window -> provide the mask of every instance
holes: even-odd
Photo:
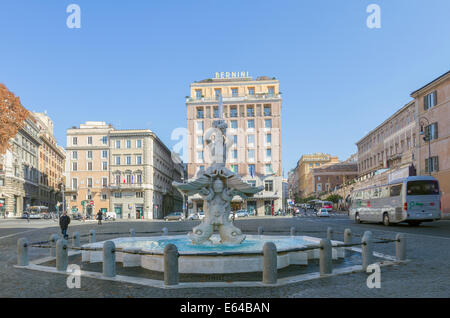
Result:
[[[92,171],[92,162],[88,162],[87,165],[87,169],[88,171]]]
[[[204,112],[203,108],[197,108],[197,118],[200,119],[204,118]]]
[[[103,177],[102,180],[102,187],[104,188],[108,187],[108,179],[105,177]]]
[[[265,172],[266,174],[270,174],[273,173],[272,166],[272,164],[265,164]]]
[[[317,185],[317,192],[321,192],[322,190],[322,184],[320,183],[318,184]]]
[[[77,145],[77,137],[73,137],[72,140],[72,145]]]
[[[197,125],[197,131],[199,132],[203,132],[204,126],[202,121],[200,121],[196,123]]]
[[[136,198],[143,198],[144,196],[144,192],[136,192]]]
[[[122,182],[121,181],[120,174],[116,174],[115,177],[115,184],[118,185]]]
[[[265,122],[265,128],[270,128],[272,127],[272,123],[271,119],[266,119]]]
[[[195,90],[196,98],[197,99],[201,99],[202,97],[202,90],[198,89],[199,90]]]
[[[434,172],[439,171],[439,163],[438,156],[433,156],[435,157],[427,158],[425,160],[425,172]]]
[[[237,120],[232,120],[231,123],[231,129],[237,129],[238,127],[238,125]]]
[[[121,198],[122,197],[122,193],[120,192],[115,192],[114,195],[115,198]]]
[[[203,146],[203,136],[197,136],[197,145],[199,145]]]
[[[238,172],[238,165],[231,165],[231,170],[235,173],[237,174]]]
[[[238,151],[236,150],[232,150],[232,159],[237,159],[238,155]]]
[[[439,195],[439,188],[438,183],[437,181],[429,180],[422,180],[420,181],[409,181],[407,184],[407,195]]]
[[[269,148],[270,149],[266,149],[266,158],[270,159],[271,157],[271,149]]]
[[[126,163],[127,165],[131,165],[131,156],[126,156]]]
[[[214,118],[218,118],[219,116],[218,107],[214,107],[213,109],[213,113],[215,114],[213,114]]]
[[[255,88],[253,87],[249,87],[248,90],[248,95],[253,96],[255,93]]]
[[[142,140],[138,139],[136,142],[136,148],[142,148]]]
[[[102,164],[102,170],[106,171],[108,169],[107,165],[108,166],[107,162],[103,161]]]
[[[219,88],[220,89],[216,89],[218,88],[214,89],[216,99],[217,97],[218,99],[221,95],[221,89]]]
[[[88,145],[92,145],[92,137],[90,136],[88,137],[87,138],[87,143]]]
[[[129,149],[131,148],[131,140],[127,140],[126,143],[126,148]]]
[[[120,157],[121,156],[116,156],[115,159],[115,163],[116,165],[120,165],[121,164],[120,160],[121,162]]]
[[[105,145],[107,144],[108,140],[107,136],[103,136],[102,139],[102,144]]]
[[[233,88],[231,89],[232,93],[232,97],[238,97],[238,88]]]
[[[264,185],[265,183],[265,191],[269,191],[272,192],[273,190],[273,180],[265,180]]]
[[[402,186],[401,184],[399,185],[395,185],[390,187],[390,197],[399,196],[401,193]]]
[[[72,181],[72,189],[77,189],[78,181],[77,183],[77,178],[73,178]]]
[[[77,171],[77,162],[72,162],[72,171]]]
[[[273,135],[269,134],[266,134],[266,144],[269,145],[271,144],[271,136]]]
[[[248,144],[250,145],[254,145],[255,141],[255,135],[248,135],[247,140],[248,140]]]
[[[254,117],[254,108],[252,107],[248,107],[247,110],[247,116],[250,117]]]
[[[437,91],[433,91],[433,92],[425,96],[424,97],[424,110],[430,109],[430,108],[434,107],[437,103]]]
[[[137,174],[136,177],[136,183],[138,184],[142,184],[142,175],[141,174]]]
[[[199,161],[203,161],[204,157],[203,155],[203,151],[198,151],[197,154],[197,158]]]
[[[121,145],[120,140],[117,140],[116,143],[116,148],[119,149],[120,149]]]
[[[275,87],[272,86],[268,87],[268,94],[269,96],[273,96],[274,94],[274,88]]]
[[[438,138],[438,123],[434,123],[430,125],[425,127],[425,131],[426,141],[430,141],[434,140]]]
[[[77,160],[78,158],[78,152],[76,151],[72,151],[72,159]]]
[[[248,159],[250,160],[254,160],[255,158],[255,150],[253,149],[249,149],[248,152]]]
[[[271,114],[271,107],[269,106],[264,106],[264,116],[270,116]]]
[[[237,107],[231,107],[230,110],[230,117],[237,117]]]
[[[92,188],[93,184],[93,182],[92,178],[87,178],[87,184],[88,188]]]
[[[250,129],[254,129],[255,127],[255,123],[253,119],[249,120],[247,122],[247,128]]]
[[[101,196],[101,200],[107,200],[107,194],[103,193]]]
[[[238,138],[238,136],[237,135],[233,135],[233,145],[237,146]]]
[[[93,152],[91,151],[87,151],[87,158],[89,159],[93,159]]]
[[[249,166],[248,164],[249,175],[254,176],[255,174],[255,166],[254,164],[250,164]]]
[[[72,195],[71,200],[73,201],[77,201],[77,195]]]
[[[137,156],[136,159],[136,164],[141,165],[142,163],[142,156]]]

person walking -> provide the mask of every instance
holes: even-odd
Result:
[[[100,209],[99,212],[97,214],[98,225],[102,225],[101,220],[102,222],[102,212]]]
[[[65,210],[59,220],[59,222],[62,234],[64,238],[64,239],[68,239],[67,230],[71,220],[70,221],[70,217],[68,216],[66,211]]]

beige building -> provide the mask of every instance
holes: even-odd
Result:
[[[68,211],[77,211],[89,216],[93,217],[99,210],[106,211],[110,208],[109,201],[110,196],[109,185],[110,172],[109,170],[110,160],[109,153],[110,149],[109,132],[113,129],[112,125],[101,122],[88,121],[78,127],[73,127],[67,130],[67,136],[66,151],[67,155],[66,166],[66,188],[65,192]]]
[[[390,179],[411,175],[415,175],[416,164],[415,149],[417,145],[418,137],[416,125],[416,106],[413,100],[400,109],[356,143],[358,150],[358,169],[360,180],[363,181],[372,177],[384,169],[389,169],[391,173]]]
[[[316,153],[310,154],[303,155],[297,163],[296,167],[292,173],[297,176],[291,175],[291,186],[298,186],[291,189],[291,193],[293,194],[294,198],[300,199],[301,198],[306,198],[315,195],[325,190],[321,187],[326,185],[320,182],[316,184],[314,181],[313,175],[312,173],[314,168],[318,168],[326,164],[339,163],[338,157],[327,154],[321,153]]]
[[[39,137],[41,141],[39,148],[39,205],[49,207],[49,211],[56,211],[62,203],[63,199],[61,189],[61,185],[64,185],[65,157],[65,152],[57,143],[53,133],[53,122],[46,113],[32,113],[36,120],[36,123],[39,128]]]
[[[448,216],[450,213],[450,71],[449,71],[417,90],[410,94],[414,98],[418,113],[416,133],[418,137],[417,154],[416,152],[417,164],[417,172],[421,175],[426,175],[430,174],[439,180],[442,193],[442,211]]]
[[[186,98],[188,137],[188,177],[192,178],[198,171],[206,168],[209,163],[208,154],[205,147],[205,135],[212,126],[212,122],[219,117],[218,110],[218,98],[222,95],[224,107],[224,119],[228,125],[227,134],[231,143],[227,150],[227,167],[242,176],[244,180],[256,186],[265,185],[265,191],[261,192],[254,197],[245,201],[235,197],[232,202],[232,210],[246,209],[260,215],[270,215],[275,211],[282,208],[282,172],[281,149],[281,107],[282,101],[279,89],[279,80],[263,76],[254,79],[245,72],[215,73],[214,78],[191,83],[190,88],[190,95]],[[194,197],[190,199],[194,211],[203,210],[203,202],[200,197]]]

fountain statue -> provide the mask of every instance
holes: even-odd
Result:
[[[205,200],[205,217],[200,225],[196,226],[188,236],[194,244],[201,244],[209,241],[215,230],[218,230],[221,239],[221,243],[229,243],[240,244],[245,238],[240,229],[233,225],[229,218],[230,210],[230,203],[233,197],[237,195],[245,199],[264,189],[263,185],[259,187],[254,187],[245,182],[236,174],[225,167],[228,139],[226,134],[227,124],[222,118],[223,107],[222,96],[219,99],[219,119],[212,122],[212,128],[207,131],[205,135],[205,139],[211,164],[207,169],[198,173],[193,180],[186,183],[173,182],[173,186],[177,188],[183,194],[190,196],[198,193]]]

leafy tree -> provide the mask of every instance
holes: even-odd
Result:
[[[326,201],[329,201],[334,203],[338,203],[342,198],[342,196],[335,194],[331,194],[333,195],[329,195],[326,199]]]
[[[5,85],[0,83],[0,155],[5,154],[6,150],[10,148],[9,140],[15,137],[19,129],[23,128],[25,119],[29,116],[29,111],[24,108],[21,103],[19,97],[17,97],[11,92],[7,89]]]

